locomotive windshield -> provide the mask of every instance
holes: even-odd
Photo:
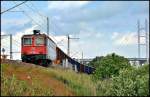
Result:
[[[38,45],[44,45],[44,38],[42,37],[37,37],[35,41],[35,44]]]
[[[23,44],[26,45],[31,45],[32,43],[32,39],[30,38],[24,38],[23,40]]]

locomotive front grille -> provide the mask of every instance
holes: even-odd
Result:
[[[37,54],[39,55],[35,54],[37,55],[24,55],[20,56],[22,57],[22,60],[29,61],[36,61],[40,59],[46,59],[46,54]]]

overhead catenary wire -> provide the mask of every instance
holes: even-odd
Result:
[[[79,49],[78,50],[80,51],[78,51],[78,55],[82,57],[83,56],[79,55],[80,54],[82,53],[79,53],[81,50],[83,54],[83,48],[79,41],[78,42],[77,44]],[[77,36],[75,32],[75,36],[79,37],[78,36],[78,34]]]
[[[13,39],[16,43],[20,45],[22,43],[17,41],[18,40]]]
[[[35,8],[38,14],[42,17],[44,16],[45,17],[45,21],[46,19],[47,21],[46,16],[42,15],[32,2],[29,2],[32,6],[33,7]]]
[[[55,25],[56,29],[59,29],[59,31],[63,31],[64,32],[64,30],[62,30],[62,28],[60,26],[58,26],[58,23],[57,24],[53,22],[54,19],[53,17],[51,17],[51,22],[52,22],[52,24],[54,24]],[[55,29],[54,29],[55,30]],[[54,32],[55,32],[55,31]]]
[[[54,23],[53,20],[54,18],[52,16],[51,21],[51,23],[52,21],[54,25],[55,24],[56,30],[58,27],[59,31],[63,31],[62,30],[59,26]],[[65,47],[63,48],[67,50],[67,46],[66,48],[63,44],[61,44],[61,46]],[[61,43],[57,42],[59,46],[59,44]],[[55,37],[54,38],[56,41]],[[54,32],[55,32],[55,31],[54,30]],[[61,42],[62,42],[62,41],[61,40]]]
[[[23,10],[23,14],[25,14],[29,19],[42,28],[44,28],[45,29],[42,24],[42,27],[41,24],[37,23],[27,12]],[[59,26],[56,26],[58,25],[54,23],[57,30],[58,28],[61,32],[62,31]],[[54,40],[55,39],[57,43],[57,39],[53,36],[51,34],[51,38],[52,36]],[[26,3],[24,6],[28,6],[29,7]],[[21,6],[20,9],[23,9]],[[66,48],[64,45],[63,46]],[[15,1],[14,3],[16,3]],[[31,9],[31,8],[30,7],[30,9]],[[32,9],[33,9],[33,8],[32,7]]]
[[[13,39],[13,41],[16,41],[14,42],[18,45],[16,46],[22,46],[20,45],[22,44],[17,41]]]
[[[41,14],[37,8],[36,6],[35,8],[35,6],[32,2],[28,2],[33,6],[31,7],[34,7],[34,9],[32,8],[30,7],[33,11],[34,10],[34,13],[36,11],[36,13],[40,15],[43,19],[44,16],[46,20],[47,17]],[[51,17],[51,20],[56,27],[57,28],[61,31],[63,30],[61,29],[60,28],[60,27],[56,25],[53,21],[53,19],[55,18]],[[26,5],[28,6],[27,3]],[[35,9],[36,9],[37,10],[35,10]],[[54,32],[55,34],[55,31]]]
[[[46,29],[38,23],[34,21],[35,20],[31,17],[29,17],[31,16],[27,14],[29,13],[27,13],[23,10],[24,11],[20,11],[24,13],[22,14],[25,14],[28,18],[32,19],[30,20],[32,21],[42,28],[43,28]],[[18,46],[20,46],[20,42],[19,44],[16,40],[14,41],[17,42],[17,47]],[[53,38],[54,39],[57,41],[55,37],[51,35]],[[22,9],[23,9],[21,6],[19,10]],[[16,5],[16,2],[12,2],[15,3]],[[14,40],[14,39],[13,38],[13,40]],[[16,44],[16,43],[15,43],[15,44]]]
[[[79,54],[79,52],[78,51],[74,51],[74,53],[70,56],[72,57]]]
[[[31,21],[35,22],[37,25],[44,29],[46,29],[38,23],[34,21],[35,20],[31,18],[23,9],[24,8],[19,7],[23,10],[23,14],[25,14],[29,19],[30,17]],[[50,36],[54,38],[53,39],[57,42],[58,42],[56,38],[52,35]],[[17,2],[12,2],[15,3]],[[65,46],[65,48],[66,48],[66,47]]]
[[[31,6],[34,7],[36,10],[35,10],[26,4],[25,5],[31,8],[31,10],[35,12],[37,10],[37,15],[38,13],[42,18],[43,16],[42,14],[41,16],[41,12],[40,14],[39,11],[37,9],[32,2],[28,2],[33,5]],[[58,43],[57,39],[52,35],[50,36],[54,38],[53,39],[57,42],[56,45]],[[62,31],[59,26],[58,26],[54,23],[52,24],[55,24],[56,28],[57,28],[61,31]],[[44,17],[45,17],[46,16],[44,16]],[[52,19],[51,18],[51,20],[52,20]],[[54,30],[54,32],[55,32],[55,31]]]
[[[27,2],[28,1],[25,1],[12,7],[0,13],[2,14],[11,10]]]
[[[59,26],[58,27],[55,23],[55,27],[56,25],[57,27],[60,31],[62,31]],[[67,49],[64,45],[62,45],[66,48],[64,49]],[[53,19],[50,20],[53,21]],[[53,24],[54,24],[54,23],[53,22]],[[61,42],[62,42],[62,41],[61,40]]]
[[[3,41],[4,38],[5,38],[5,41],[0,44],[7,44],[7,41],[9,40],[9,36],[6,35],[6,36],[5,35],[4,36],[1,36],[2,39],[0,40]],[[17,45],[20,45],[21,43],[16,40],[12,38],[12,40],[14,40],[17,43]],[[5,37],[3,38],[3,37]]]
[[[17,53],[21,53],[21,51],[17,51],[15,50],[17,49],[12,47],[12,51],[10,48],[10,42],[8,46],[8,43],[9,39],[8,38],[4,38],[6,39],[1,41],[3,41],[1,45],[1,48],[4,48],[6,50],[5,54],[9,56],[11,55],[10,52],[11,51],[13,53],[11,54]],[[12,38],[13,44],[14,47],[20,47],[20,43],[16,40]],[[2,51],[1,50],[1,52],[2,52]]]
[[[46,25],[45,27],[42,23],[40,24],[34,21],[35,20],[30,17],[32,16],[30,16],[24,11],[23,13],[28,17],[32,20],[30,21],[32,21],[42,28],[45,29]],[[31,7],[29,7],[26,3],[25,6],[31,9]],[[45,16],[43,15],[44,16],[42,17],[47,17]],[[33,12],[33,7],[32,10]],[[42,16],[41,14],[38,15],[41,15]],[[35,11],[34,10],[34,12],[35,12]],[[52,35],[52,37],[53,37],[53,36]]]
[[[33,11],[33,12],[42,17],[41,18],[45,17],[43,16],[37,12],[35,11],[37,10],[35,10],[30,6],[27,4],[24,5]],[[42,19],[41,21],[40,19],[41,22],[46,21]],[[42,22],[42,24],[43,24],[43,23]]]
[[[44,29],[46,29],[38,23],[33,20],[35,19],[32,19],[26,12],[22,12],[29,18],[30,18],[31,22],[32,21],[40,27]]]
[[[23,9],[23,7],[22,9],[21,7],[19,8],[23,10],[23,14],[27,16],[29,18],[30,18],[31,22],[32,21],[39,26],[44,29],[46,29],[42,26],[44,25],[41,25],[38,23],[32,18],[31,18],[32,17],[27,14],[29,13],[26,13]],[[16,2],[13,1],[13,3],[17,4],[16,3]]]

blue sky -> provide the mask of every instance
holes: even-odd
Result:
[[[100,56],[108,54],[114,52],[120,55],[127,57],[137,57],[137,42],[136,38],[137,32],[137,20],[139,19],[141,22],[141,24],[144,24],[145,19],[149,19],[149,8],[148,1],[27,1],[26,5],[22,5],[12,10],[20,10],[25,12],[29,16],[33,19],[31,22],[31,19],[21,12],[7,12],[1,15],[1,29],[2,33],[8,34],[12,33],[14,36],[14,38],[20,42],[18,35],[22,35],[26,33],[33,33],[29,30],[35,29],[39,29],[43,32],[46,32],[46,20],[44,16],[48,16],[50,21],[50,35],[55,37],[56,43],[61,41],[61,45],[57,45],[66,52],[67,44],[67,38],[64,36],[69,33],[71,37],[79,37],[79,40],[71,40],[71,53],[72,57],[81,58],[81,54],[83,50],[84,58],[93,58],[96,56]],[[14,1],[2,1],[2,5],[1,7],[2,11],[7,9],[23,1],[12,2]],[[35,28],[33,27],[37,24],[33,23],[35,22],[39,23],[42,27],[36,26]],[[145,50],[143,49],[142,53],[142,57],[145,57]],[[37,10],[41,15],[37,14]],[[19,51],[20,49],[15,48]],[[33,9],[34,11],[30,10]]]

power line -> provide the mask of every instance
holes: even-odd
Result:
[[[36,8],[32,2],[29,2],[32,6],[33,7],[37,10],[37,14],[38,14],[42,17],[44,16],[40,14],[42,13],[39,13],[38,9]],[[30,7],[33,12],[33,9],[35,13],[35,10],[26,4],[25,5],[29,7]],[[57,42],[56,38],[52,36],[50,36],[54,38],[53,39]],[[56,24],[54,25],[58,27],[55,27],[60,29],[58,30],[61,30],[60,27],[59,28]],[[53,22],[53,24],[54,24],[54,23]],[[64,46],[64,45],[63,44],[63,46]]]
[[[53,24],[55,24],[55,27],[59,29],[61,32],[62,30],[62,29],[53,22]],[[67,46],[66,48],[63,44],[62,46],[65,47],[66,51],[67,50]],[[79,39],[77,38],[70,38],[73,39]],[[53,19],[54,19],[54,18],[53,17]],[[52,19],[51,20],[52,22]],[[61,40],[61,42],[62,42],[62,41]]]
[[[78,51],[74,51],[74,53],[70,56],[72,57],[78,54],[79,56],[79,52]]]
[[[42,28],[46,29],[38,23],[34,21],[35,20],[31,18],[23,9],[24,8],[19,7],[23,10],[23,14],[27,16],[29,19],[30,17],[30,20],[34,22],[36,24]],[[13,3],[17,3],[15,2],[13,1]]]
[[[63,39],[61,39],[58,43],[57,41],[57,44],[63,44],[61,43],[65,40]]]
[[[37,13],[39,16],[41,16],[41,18],[43,18],[44,17],[47,23],[47,26],[44,26],[47,27],[47,35],[49,35],[49,18],[47,16],[43,15],[36,9],[36,7],[34,6],[34,4],[31,3],[31,2],[29,2],[31,4],[32,7],[29,6],[29,5],[25,5],[30,8],[33,12]],[[40,19],[44,23],[46,22],[43,19]],[[35,9],[36,9],[36,10]],[[37,11],[36,10],[37,10]],[[44,21],[44,22],[43,21]]]
[[[32,2],[28,2],[37,10],[37,12],[42,18],[44,16],[46,18],[44,15],[42,15],[34,5]],[[46,20],[46,19],[45,18],[45,20]]]
[[[35,19],[33,19],[24,11],[22,11],[23,13],[24,14],[28,17],[35,23],[39,26],[43,28],[43,26],[42,26],[38,23],[33,20]],[[26,3],[25,6],[27,6],[29,9],[29,7]],[[52,36],[54,40],[55,39],[57,41],[55,38],[55,37]],[[30,10],[31,8],[33,12],[33,8],[30,7]],[[55,28],[59,28],[61,30],[56,24],[54,24],[58,27]],[[39,14],[40,16],[42,15],[40,14]],[[16,3],[15,1],[14,3]],[[23,9],[22,7],[21,9]],[[33,5],[33,4],[32,3],[32,5]],[[34,10],[34,12],[35,12],[35,11]],[[45,29],[45,28],[44,27],[44,29]],[[64,45],[63,44],[63,46],[64,46]],[[65,46],[65,48],[66,48],[66,47]]]
[[[0,13],[2,14],[15,8],[23,4],[24,3],[28,2],[26,1],[23,2],[10,8]]]
[[[31,19],[31,21],[32,21],[39,26],[44,29],[46,29],[38,23],[34,21],[35,20],[31,18],[27,13],[23,12],[27,17]]]
[[[33,7],[37,10],[37,14],[38,14],[42,17],[44,16],[42,15],[41,15],[37,9],[34,5],[34,4],[30,2],[30,5],[31,3]],[[31,9],[31,10],[35,12],[35,10],[31,7],[26,4],[25,5]],[[60,27],[59,27],[55,24],[57,27],[57,29],[58,27],[60,31],[61,30]],[[53,37],[53,39],[57,41],[55,38],[56,37],[51,36]]]
[[[27,14],[25,10],[22,9],[24,8],[19,7],[24,11],[19,11],[24,13],[23,14],[27,16],[29,19],[30,17],[31,22],[32,21],[39,26],[44,29],[46,29],[40,25],[40,24],[35,21],[33,20],[35,19],[33,19]],[[29,9],[29,5],[28,7],[26,3],[25,6],[27,6]],[[14,1],[12,2],[16,4],[16,2]],[[31,9],[31,8],[30,7],[30,9]],[[43,23],[42,24],[43,26]]]
[[[58,27],[58,24],[54,23],[53,20],[55,18],[51,17],[51,21],[52,21],[56,28],[56,29],[60,29],[59,30],[64,32],[65,31],[61,29],[59,25]]]
[[[13,39],[11,40],[14,40],[17,45],[20,46],[21,42],[20,44],[17,40]],[[8,42],[8,38],[9,37],[5,38],[5,43],[2,44],[5,44],[6,42],[7,40]],[[6,35],[3,36],[6,37]],[[1,40],[2,41],[4,38]]]
[[[33,8],[26,4],[24,5],[33,11],[33,12],[37,14],[43,18],[44,17],[40,15],[42,14],[37,13]],[[42,22],[44,21],[40,21]],[[44,23],[42,23],[42,24],[43,24]]]
[[[47,27],[47,35],[49,35],[49,17],[42,14],[37,9],[34,5],[35,5],[30,2],[30,3],[32,7],[30,7],[32,9],[32,12],[34,10],[34,12],[36,12],[38,15],[40,15],[42,18],[44,17],[47,23],[47,26],[44,27]],[[46,22],[43,20],[42,22],[44,21],[44,23]],[[32,8],[32,7],[34,7]],[[36,9],[36,10],[35,10]]]
[[[59,29],[61,32],[62,30],[62,29],[53,22],[53,24],[55,24],[55,27]],[[62,45],[67,51],[67,46],[66,48],[63,44]],[[51,36],[56,40],[57,41],[55,38],[56,37]],[[52,21],[54,18],[51,19],[51,20]],[[62,42],[62,40],[60,41]],[[58,43],[60,42],[56,42]],[[55,32],[55,31],[54,30],[54,32]],[[59,45],[60,44],[58,44],[58,45]]]
[[[43,28],[43,26],[42,26],[36,22],[24,11],[22,12],[34,22],[38,25]],[[53,35],[50,36],[54,38],[53,39],[57,42],[56,38],[54,37],[53,36]],[[21,8],[22,10],[24,9],[22,8]],[[14,3],[15,3],[15,2],[14,1]],[[44,29],[45,29],[45,28],[44,27]],[[66,47],[65,46],[65,48],[66,48]]]
[[[15,39],[12,39],[19,44],[21,44],[21,42],[19,42]]]
[[[17,41],[13,39],[16,43],[18,47],[19,46],[21,46],[19,45],[22,44]]]
[[[13,39],[16,43],[20,45],[21,43],[20,44],[17,40]]]

